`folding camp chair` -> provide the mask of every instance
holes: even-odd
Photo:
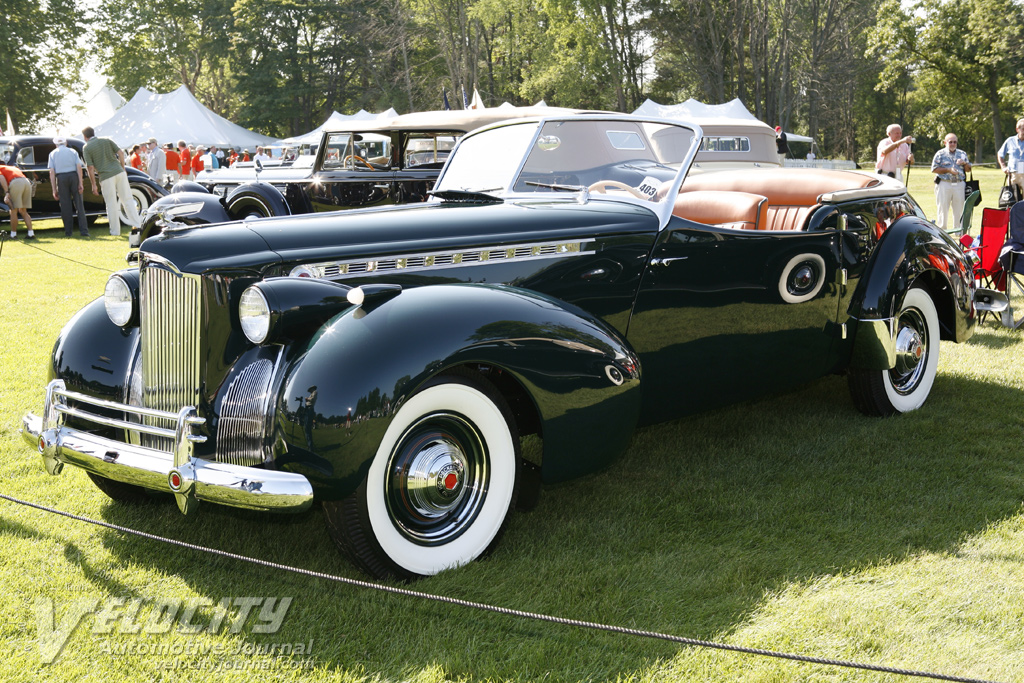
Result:
[[[981,195],[980,191],[974,191],[966,199],[964,204],[961,221],[960,225],[955,227],[947,232],[951,234],[958,232],[963,236],[969,235],[970,231],[974,209],[981,199]]]
[[[980,321],[984,322],[990,313],[999,319],[1009,307],[1009,301],[1006,295],[1002,293],[1005,289],[1005,280],[999,258],[1000,251],[1006,239],[1009,223],[1010,209],[983,208],[980,238],[974,241],[972,248],[980,259],[974,269],[977,291],[975,307],[980,314]]]
[[[1001,312],[1001,321],[1004,326],[1016,329],[1024,328],[1024,202],[1020,202],[1011,208],[1009,217],[1008,238],[1000,251],[999,261],[1002,268],[1002,276],[1007,299],[1007,308]]]

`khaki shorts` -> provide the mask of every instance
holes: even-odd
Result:
[[[9,183],[9,190],[11,202],[11,207],[17,209],[28,209],[32,208],[32,187],[31,183],[27,178],[21,177],[16,177]]]

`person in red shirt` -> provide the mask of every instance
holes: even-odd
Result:
[[[20,213],[27,227],[27,236],[30,240],[35,237],[31,219],[27,211],[32,205],[32,184],[17,167],[0,164],[0,189],[3,195],[3,202],[10,206],[11,239],[16,238]]]
[[[202,161],[202,157],[205,151],[205,147],[202,145],[197,145],[191,161],[191,169],[193,176],[196,175],[204,170],[204,162]]]
[[[238,159],[238,154],[236,150],[232,149],[229,156],[229,166],[233,166]]]
[[[177,181],[179,174],[180,158],[179,154],[169,142],[165,147],[166,163],[166,168],[172,184]]]
[[[131,147],[131,154],[129,160],[130,165],[134,168],[138,170],[142,170],[143,166],[142,158],[139,153],[140,147],[137,143]]]
[[[183,140],[179,140],[177,144],[178,146],[179,162],[180,166],[178,170],[181,178],[186,179],[191,179],[191,153],[187,145]]]

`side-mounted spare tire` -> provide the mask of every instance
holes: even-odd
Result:
[[[229,193],[224,202],[228,212],[233,220],[290,215],[291,211],[283,194],[269,183],[251,183],[237,187]]]

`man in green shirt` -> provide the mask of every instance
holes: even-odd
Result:
[[[119,207],[123,205],[128,223],[133,227],[141,227],[141,219],[138,214],[125,169],[124,151],[110,138],[96,138],[93,127],[85,127],[82,132],[86,142],[83,152],[84,159],[92,186],[92,193],[97,194],[97,175],[105,202],[110,234],[116,236],[120,236],[120,216]]]

